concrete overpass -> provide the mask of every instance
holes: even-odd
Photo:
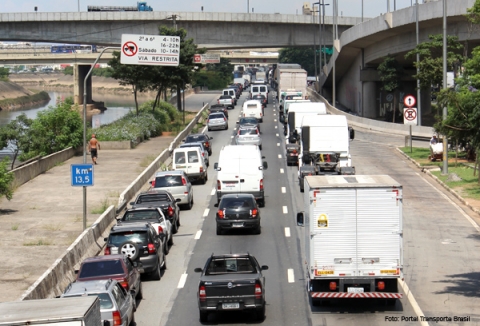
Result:
[[[320,85],[326,93],[332,93],[333,59],[336,63],[336,98],[338,103],[360,116],[370,118],[382,118],[392,111],[394,94],[389,94],[380,90],[381,83],[376,68],[388,54],[392,55],[410,71],[404,80],[403,89],[396,95],[399,108],[403,109],[403,96],[409,94],[416,94],[416,81],[410,76],[415,73],[412,60],[406,60],[404,55],[416,46],[415,20],[415,7],[409,7],[398,11],[385,14],[355,26],[343,33],[335,46],[337,52],[324,70],[326,74],[322,75],[320,79]],[[448,35],[458,36],[460,41],[469,41],[469,50],[480,44],[480,29],[471,27],[464,17],[467,8],[472,7],[476,0],[456,0],[447,2],[447,17]],[[443,11],[442,0],[419,5],[419,36],[420,42],[428,41],[428,35],[442,34],[442,23]],[[422,92],[422,112],[426,114],[430,112],[430,90]]]
[[[110,46],[120,46],[121,34],[138,34],[157,35],[159,26],[164,25],[173,27],[172,17],[176,17],[176,27],[186,29],[188,38],[192,38],[197,45],[211,49],[268,48],[275,48],[295,46],[311,46],[314,42],[313,36],[316,32],[318,45],[318,18],[310,15],[267,14],[253,13],[176,12],[92,12],[42,13],[38,12],[26,13],[0,13],[0,41],[45,42],[91,44]],[[339,33],[361,22],[361,18],[347,17],[338,17],[338,24]],[[332,17],[325,17],[326,29],[325,41],[327,45],[332,45]]]
[[[0,49],[0,65],[45,65],[68,64],[92,64],[98,56],[98,53],[51,53],[49,47],[41,47],[39,48],[34,47],[26,49]],[[244,64],[261,65],[278,63],[278,55],[266,52],[243,50],[229,51],[215,50],[208,53],[219,53],[221,57],[229,59],[232,64]],[[112,59],[112,51],[107,51],[102,56],[99,63],[107,63]]]

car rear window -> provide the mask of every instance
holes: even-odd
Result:
[[[223,208],[230,209],[238,209],[244,207],[254,207],[252,198],[242,197],[244,198],[223,198],[219,206],[222,210]]]
[[[243,118],[238,122],[241,124],[250,123],[255,124],[259,123],[258,122],[256,118]]]
[[[260,92],[266,92],[267,91],[265,86],[261,86],[260,88]]]
[[[206,271],[207,275],[217,274],[234,273],[256,273],[255,267],[252,263],[249,258],[243,258],[237,257],[239,258],[230,258],[212,259]]]
[[[88,296],[96,296],[99,298],[100,304],[100,308],[101,310],[105,310],[112,309],[113,307],[113,303],[108,293],[103,293],[97,294],[89,293]],[[63,298],[77,297],[81,297],[85,295],[71,295],[65,297]]]
[[[129,212],[126,212],[122,218],[123,221],[139,221],[153,219],[157,219],[161,218],[161,216],[157,210],[152,209],[150,210],[133,210]]]
[[[210,114],[209,119],[223,119],[224,117],[224,115],[222,114]]]
[[[181,175],[168,175],[170,176],[166,176],[156,177],[155,182],[155,188],[170,187],[178,186],[182,186],[182,179]]]
[[[118,260],[98,261],[93,261],[84,263],[81,268],[79,276],[79,279],[86,278],[111,275],[121,274],[125,273],[123,267],[121,260],[117,259]]]
[[[169,201],[171,199],[165,194],[150,194],[146,195],[143,195],[139,196],[136,202],[138,204],[153,202],[165,201]]]
[[[109,243],[117,247],[121,245],[126,242],[133,242],[139,244],[147,244],[148,240],[148,238],[147,231],[137,230],[139,231],[127,231],[123,232],[113,233],[110,234]]]
[[[247,108],[249,109],[252,108],[256,108],[259,106],[255,103],[251,103],[253,104],[247,104]]]
[[[203,141],[205,140],[205,136],[203,135],[189,135],[188,137],[187,135],[185,142],[198,142]]]
[[[188,151],[188,162],[191,163],[195,163],[199,162],[198,152],[196,151]]]
[[[174,158],[175,164],[182,164],[186,163],[185,152],[176,152]]]
[[[220,99],[231,99],[231,96],[227,95],[224,95],[220,96]]]
[[[258,135],[258,133],[257,129],[251,128],[253,129],[239,129],[239,135]]]

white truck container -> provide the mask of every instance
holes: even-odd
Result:
[[[395,304],[396,299],[402,298],[402,294],[398,293],[398,280],[403,278],[403,259],[402,186],[388,175],[366,175],[344,176],[325,175],[305,177],[304,212],[297,213],[297,225],[304,227],[306,264],[308,279],[308,291],[314,305],[320,304],[323,299],[370,298],[387,299],[388,304]]]
[[[18,326],[29,325],[33,325],[38,326],[42,325],[75,326],[97,326],[102,325],[100,307],[100,302],[97,296],[80,297],[59,299],[52,299],[30,300],[0,303],[0,325]]]
[[[283,109],[281,110],[279,110],[279,118],[280,122],[285,123],[286,118],[288,113],[289,107],[292,103],[304,103],[311,102],[310,100],[306,100],[301,97],[292,96],[290,100],[290,96],[287,96],[284,100],[283,105]]]
[[[346,117],[342,115],[328,115],[321,115],[307,116],[302,120],[299,162],[299,180],[300,190],[303,191],[303,178],[305,175],[326,174],[355,174],[355,170],[352,164],[349,149],[350,140],[354,138],[354,133],[353,129],[349,128]]]
[[[304,117],[308,115],[327,115],[326,105],[321,102],[308,102],[306,103],[294,103],[289,106],[289,110],[285,120],[285,127],[284,134],[288,136],[292,132],[296,129],[299,134],[301,134],[301,129]]]
[[[307,86],[307,73],[304,69],[276,68],[280,71],[278,73],[277,86],[277,97],[279,104],[280,112],[283,108],[283,102],[287,95],[293,95],[297,97],[302,97],[302,99],[307,99],[307,94],[306,90]]]

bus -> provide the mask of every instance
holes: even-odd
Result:
[[[52,45],[51,48],[51,53],[96,53],[97,49],[96,45],[89,45],[69,44],[65,44],[63,45]]]

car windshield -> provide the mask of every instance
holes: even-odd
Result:
[[[182,186],[182,179],[181,175],[168,175],[170,176],[166,176],[156,177],[155,182],[155,188],[167,187]]]
[[[246,208],[250,208],[254,206],[251,198],[223,198],[219,206],[220,209],[239,209],[243,207]]]
[[[258,135],[258,133],[257,129],[253,128],[249,129],[239,129],[239,135]]]
[[[255,124],[255,126],[258,122],[256,118],[243,118],[240,120],[240,124]]]
[[[108,293],[102,293],[98,294],[90,293],[86,295],[89,296],[96,296],[99,298],[100,304],[100,308],[101,310],[105,310],[112,309],[113,307],[113,303]],[[63,298],[77,297],[81,297],[86,296],[82,294],[80,295],[70,295]]]
[[[249,258],[245,257],[246,258],[238,257],[231,258],[216,258],[212,259],[206,270],[206,275],[222,274],[229,273],[252,273],[252,274],[256,273],[255,267],[252,263]]]
[[[145,244],[149,241],[148,240],[147,232],[139,230],[140,231],[128,231],[110,234],[110,236],[109,243],[113,245],[118,247],[122,244],[126,242],[132,242],[140,244]]]
[[[161,193],[163,194],[152,194],[140,195],[137,199],[136,204],[141,204],[153,202],[162,202],[169,201],[170,199],[167,194]]]
[[[79,275],[79,279],[94,277],[105,276],[110,275],[123,274],[124,272],[122,263],[120,259],[115,260],[99,261],[94,261],[83,263]]]
[[[188,136],[187,136],[185,141],[186,143],[191,142],[200,142],[206,140],[205,137],[205,135],[190,135]]]
[[[122,218],[122,221],[135,221],[142,220],[157,219],[161,218],[161,216],[157,210],[151,209],[153,210],[135,210],[127,212],[126,212]]]

